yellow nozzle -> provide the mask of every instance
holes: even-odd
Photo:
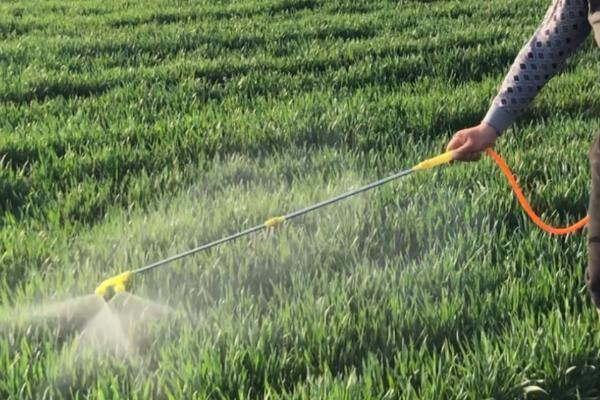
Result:
[[[105,299],[109,299],[117,293],[121,293],[126,291],[130,279],[133,274],[134,273],[130,271],[128,271],[112,277],[102,282],[95,290],[95,294]]]
[[[281,224],[286,220],[285,216],[281,216],[277,217],[274,217],[267,220],[264,224],[265,227],[268,228],[273,228]]]
[[[430,169],[451,162],[453,159],[453,151],[449,151],[440,155],[423,161],[413,167],[413,170],[421,170]]]

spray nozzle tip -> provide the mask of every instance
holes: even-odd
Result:
[[[130,270],[107,279],[102,282],[95,290],[95,294],[101,297],[106,300],[111,299],[115,294],[125,292],[129,283],[130,279],[133,274]]]

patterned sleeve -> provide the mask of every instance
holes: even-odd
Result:
[[[555,75],[559,72],[567,58],[573,54],[590,33],[591,28],[587,18],[588,12],[588,0],[554,0],[547,13],[542,23],[531,39],[519,53],[504,81],[492,105],[483,121],[493,127],[500,133],[506,130],[521,113],[526,109],[543,86]]]

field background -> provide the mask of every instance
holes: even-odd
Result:
[[[488,160],[420,174],[286,225],[273,234],[261,234],[182,261],[138,281],[136,294],[176,308],[182,320],[163,322],[139,359],[64,362],[68,340],[53,326],[25,330],[5,322],[33,305],[90,293],[100,280],[336,194],[404,168],[441,151],[454,131],[480,121],[511,61],[542,19],[550,0],[377,1],[272,0],[264,1],[81,1],[3,1],[0,5],[0,300],[3,318],[0,340],[0,398],[84,397],[99,398],[418,398],[588,398],[600,395],[600,325],[584,289],[585,235],[556,239],[538,231],[523,215],[497,168]],[[535,208],[553,223],[564,224],[585,214],[589,175],[586,152],[599,126],[598,55],[591,37],[561,75],[549,84],[526,115],[499,141],[498,148],[516,171]]]

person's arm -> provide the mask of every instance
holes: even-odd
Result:
[[[448,145],[448,150],[455,150],[455,158],[462,160],[470,160],[477,159],[481,151],[494,144],[497,136],[504,132],[529,105],[537,94],[548,81],[560,71],[565,62],[579,47],[590,33],[591,28],[588,21],[588,0],[554,0],[542,23],[527,44],[522,48],[514,62],[488,112],[480,125],[457,132]]]

